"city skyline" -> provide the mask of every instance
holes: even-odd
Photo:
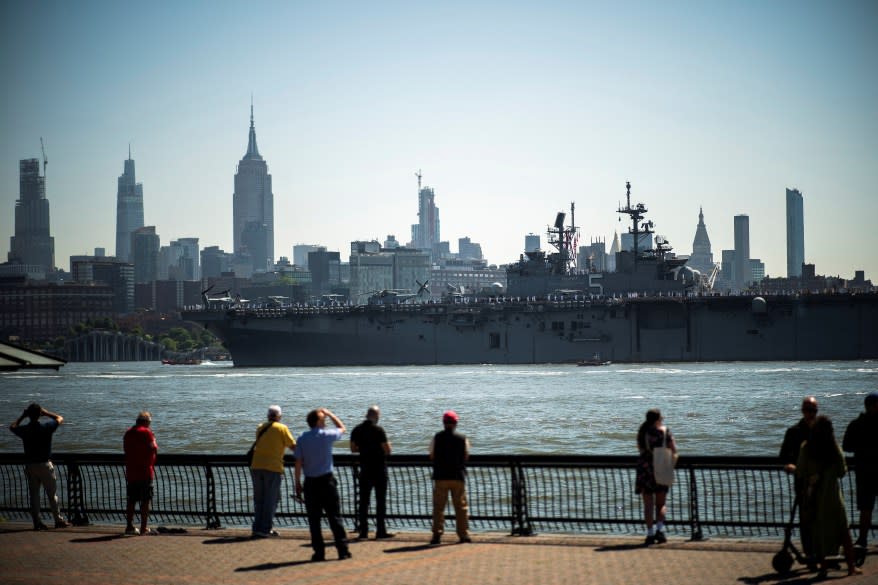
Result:
[[[857,268],[878,276],[874,219],[878,214],[878,72],[877,7],[872,3],[779,2],[764,6],[729,3],[635,3],[622,7],[554,2],[538,7],[514,3],[450,4],[432,8],[393,4],[366,8],[348,2],[314,7],[261,2],[241,15],[234,4],[191,2],[180,6],[136,7],[97,2],[80,6],[40,2],[2,4],[2,73],[9,87],[0,128],[0,237],[6,244],[13,233],[19,159],[40,158],[39,137],[45,137],[48,161],[45,193],[52,206],[55,264],[66,269],[69,256],[114,248],[117,162],[131,142],[138,164],[138,179],[149,186],[143,213],[164,242],[188,237],[232,251],[233,167],[241,158],[242,123],[253,91],[260,120],[260,143],[272,165],[275,256],[292,256],[293,243],[311,242],[345,254],[352,240],[396,238],[404,243],[417,216],[417,169],[434,191],[445,241],[471,237],[493,264],[517,260],[527,233],[540,233],[574,200],[583,242],[623,232],[615,211],[630,179],[633,200],[646,203],[658,234],[668,237],[678,254],[690,254],[698,207],[704,207],[714,251],[733,248],[733,216],[750,215],[750,255],[762,259],[770,276],[786,275],[785,189],[797,188],[808,195],[804,211],[806,262],[815,264],[817,272],[851,277]],[[134,22],[134,32],[161,42],[132,45],[118,22]]]

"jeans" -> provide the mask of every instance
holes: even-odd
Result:
[[[42,486],[46,494],[52,515],[57,523],[64,520],[60,512],[56,493],[57,485],[55,470],[53,463],[49,461],[38,463],[27,463],[25,470],[29,488],[32,518],[35,526],[40,523],[40,487]]]
[[[386,513],[386,499],[388,479],[385,469],[373,470],[363,469],[359,477],[360,483],[358,518],[358,532],[364,536],[368,533],[368,513],[371,493],[374,487],[376,502],[376,534],[380,536],[387,533],[385,521]]]
[[[341,554],[348,551],[346,533],[341,521],[339,509],[340,507],[336,481],[331,473],[317,477],[306,477],[304,485],[304,496],[310,531],[312,548],[316,554],[322,555],[325,549],[325,545],[321,529],[321,523],[322,513],[325,511],[330,528],[333,534],[337,551]]]
[[[273,520],[280,495],[280,485],[283,474],[263,469],[251,469],[251,475],[253,483],[254,509],[254,520],[252,526],[252,532],[257,533],[268,534],[272,530]]]
[[[433,535],[441,535],[444,531],[444,519],[448,498],[450,492],[455,512],[455,521],[457,536],[462,539],[468,537],[468,505],[466,495],[465,481],[459,480],[434,480],[432,526]]]

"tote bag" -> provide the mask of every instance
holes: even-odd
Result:
[[[674,468],[676,461],[676,455],[667,445],[667,436],[670,431],[666,429],[664,434],[662,446],[655,448],[653,452],[653,465],[655,480],[657,484],[668,486],[674,485]]]

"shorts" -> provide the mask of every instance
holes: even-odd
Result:
[[[152,500],[153,492],[152,480],[141,480],[137,481],[132,481],[127,483],[127,495],[129,503],[136,502],[147,502]]]
[[[858,510],[873,510],[876,500],[876,495],[878,495],[878,472],[873,471],[865,473],[859,472],[856,475],[856,485],[857,491],[856,496],[857,506]]]

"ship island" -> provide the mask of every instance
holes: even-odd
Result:
[[[362,303],[344,302],[331,298],[300,304],[254,304],[203,295],[203,305],[182,313],[183,319],[201,324],[223,341],[236,367],[501,364],[584,364],[729,361],[857,360],[878,358],[878,293],[841,290],[804,294],[798,291],[785,294],[715,294],[710,289],[712,277],[686,266],[687,259],[673,256],[669,242],[657,236],[652,247],[637,249],[644,235],[653,234],[653,223],[645,220],[647,209],[643,203],[632,204],[629,183],[625,203],[617,212],[629,216],[633,249],[616,252],[615,272],[571,270],[576,229],[572,215],[569,225],[561,212],[547,231],[554,252],[529,251],[507,266],[507,287],[475,292],[451,286],[439,299],[423,294],[423,285],[413,294],[378,290]]]

